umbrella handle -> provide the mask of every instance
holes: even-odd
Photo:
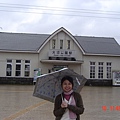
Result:
[[[61,97],[63,102],[64,100],[61,92]]]

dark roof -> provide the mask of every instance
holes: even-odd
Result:
[[[0,35],[0,50],[19,51],[25,51],[32,52],[30,51],[37,52],[41,46],[50,35],[46,34],[34,34],[18,33],[7,33],[1,32]],[[96,37],[92,37],[80,36],[74,36],[83,50],[85,54],[103,54],[116,55],[120,55],[120,46],[116,41],[114,38]]]
[[[20,51],[37,51],[43,43],[49,36],[50,35],[44,34],[33,34],[17,33],[0,33],[0,50],[5,50]]]
[[[114,38],[98,37],[91,37],[79,36],[75,36],[76,39],[84,51],[85,53],[92,54],[107,54],[116,55],[120,55],[120,46],[116,41]]]

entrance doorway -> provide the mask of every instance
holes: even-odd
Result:
[[[52,69],[52,71],[57,71],[64,68],[69,67],[66,65],[54,65]]]

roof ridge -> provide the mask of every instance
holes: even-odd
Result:
[[[49,35],[51,34],[44,33],[38,34],[40,33],[23,33],[11,32],[0,32],[0,34],[20,34],[33,35]]]
[[[94,38],[104,38],[108,39],[112,38],[113,39],[115,37],[104,37],[100,36],[102,37],[96,36],[76,36],[76,35],[73,37],[81,37]]]

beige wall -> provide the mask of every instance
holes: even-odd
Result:
[[[100,56],[84,56],[84,64],[82,64],[82,68],[80,69],[82,69],[81,73],[85,76],[87,77],[85,78],[89,78],[90,65],[90,61],[95,62],[96,62],[96,78],[98,78],[98,62],[104,62],[104,69],[103,67],[104,73],[104,79],[106,79],[106,62],[111,62],[112,64],[112,71],[115,70],[120,70],[120,57],[114,57]]]
[[[13,71],[12,76],[13,78],[15,75],[16,58],[18,61],[19,59],[22,60],[22,73],[21,77],[24,77],[24,60],[30,60],[30,77],[33,77],[34,75],[34,69],[37,68],[41,68],[42,75],[43,74],[48,73],[48,70],[53,68],[54,65],[67,65],[68,67],[68,68],[72,69],[76,72],[83,75],[87,78],[89,79],[90,63],[90,61],[95,62],[96,62],[96,80],[98,76],[98,62],[104,62],[104,79],[106,79],[106,62],[111,62],[112,64],[112,70],[120,70],[120,57],[116,57],[98,56],[85,56],[83,55],[81,50],[75,41],[68,35],[65,32],[61,31],[50,39],[40,51],[39,53],[19,53],[1,52],[0,55],[0,77],[5,77],[6,75],[6,71],[7,59],[12,59],[13,62],[12,63],[13,66],[12,71]],[[44,60],[48,60],[48,53],[52,48],[52,40],[55,39],[56,39],[56,48],[54,49],[59,49],[60,43],[61,38],[64,42],[63,43],[63,49],[67,49],[67,40],[70,40],[71,42],[71,49],[69,50],[75,50],[76,52],[76,60],[82,60],[83,62],[82,64],[78,64],[62,63],[43,63],[39,61]]]
[[[30,77],[33,77],[34,73],[34,69],[39,67],[38,62],[38,54],[33,53],[35,54],[29,53],[0,53],[0,77],[5,77],[6,75],[6,71],[7,59],[12,59],[12,77],[15,77],[15,72],[16,60],[23,60],[21,61],[22,69],[21,67],[22,70],[21,77],[24,77],[24,61],[26,60],[30,60],[31,63],[30,68]]]
[[[52,40],[55,39],[56,41],[56,49],[57,49],[61,48],[59,47],[60,45],[60,41],[62,38],[63,42],[63,49],[66,49],[67,47],[67,40],[70,40],[71,42],[71,50],[75,50],[76,52],[76,60],[83,60],[82,53],[80,49],[76,43],[65,33],[64,32],[60,32],[60,33],[56,35],[48,41],[46,45],[42,48],[39,54],[39,61],[41,60],[48,59],[48,53],[50,49],[51,51],[52,47]],[[52,69],[53,67],[53,65],[66,65],[70,68],[73,69],[80,74],[81,72],[80,64],[72,64],[74,65],[70,64],[65,64],[61,63],[63,64],[57,63],[41,63],[40,61],[40,68],[42,68],[42,74],[47,73],[48,73],[48,69]]]
[[[75,42],[75,41],[70,38],[66,33],[62,32],[60,32],[60,33],[56,35],[48,41],[46,45],[42,48],[39,54],[39,61],[43,59],[48,59],[48,52],[51,48],[52,50],[52,40],[55,39],[56,41],[56,49],[59,49],[60,43],[60,39],[63,39],[64,41],[63,45],[64,43],[63,49],[66,49],[67,45],[67,40],[71,40],[71,50],[75,50],[76,52],[76,60],[81,60],[85,61],[81,64],[69,64],[65,63],[67,64],[60,63],[62,64],[58,63],[41,63],[40,61],[40,66],[38,67],[42,68],[42,74],[47,73],[48,73],[48,69],[52,69],[54,65],[66,65],[71,69],[72,69],[76,72],[83,75],[87,78],[89,79],[90,69],[90,61],[96,62],[96,80],[98,77],[98,62],[104,62],[104,79],[106,79],[106,62],[111,62],[112,64],[112,70],[120,70],[120,57],[115,57],[99,56],[86,56],[82,55],[82,53],[80,49],[76,43]]]

